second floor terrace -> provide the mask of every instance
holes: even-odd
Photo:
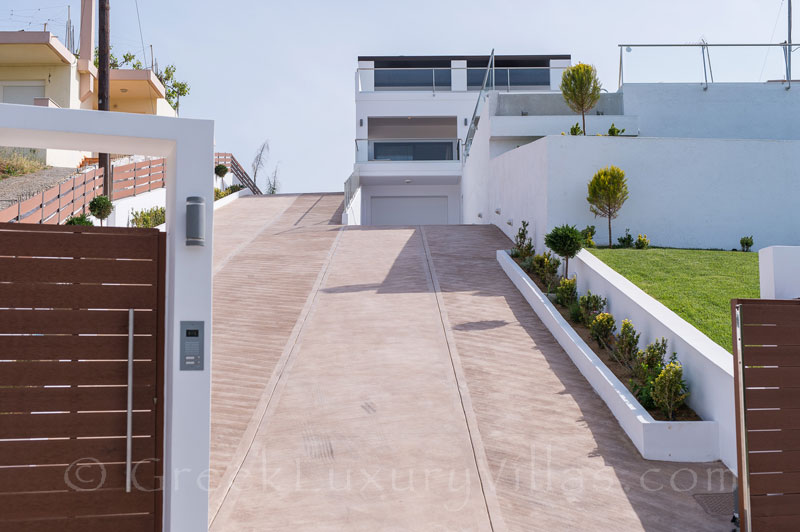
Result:
[[[498,90],[550,91],[558,89],[563,69],[570,64],[570,55],[495,55],[493,64],[489,55],[459,56],[359,56],[355,80],[357,93],[371,93],[385,91],[410,91],[453,92],[480,91],[485,79],[488,87]]]

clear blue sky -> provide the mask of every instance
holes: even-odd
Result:
[[[619,43],[690,43],[704,38],[709,42],[779,42],[786,39],[786,0],[649,0],[500,0],[409,0],[389,3],[378,0],[296,0],[280,1],[138,0],[144,42],[148,51],[151,43],[161,68],[173,62],[177,68],[177,77],[190,83],[192,94],[181,101],[181,116],[214,119],[218,151],[231,151],[247,168],[258,145],[268,138],[271,147],[270,168],[278,163],[282,192],[339,191],[352,170],[354,126],[354,73],[357,55],[487,54],[494,47],[498,54],[570,53],[575,61],[595,64],[606,89],[617,90]],[[79,22],[80,0],[0,0],[0,30],[39,28],[47,18],[60,36],[68,5],[72,5],[73,21]],[[727,75],[747,81],[777,77],[780,59],[774,50],[762,75],[765,53],[762,49],[736,59],[728,51],[714,51],[713,67],[720,80]],[[111,0],[111,39],[115,54],[131,51],[142,55],[135,0]],[[669,56],[632,54],[624,72],[647,79],[661,78],[660,64],[678,70],[678,61],[693,64],[692,76],[703,72],[697,49]],[[799,21],[800,1],[795,1],[795,22]],[[793,40],[800,42],[800,27]]]

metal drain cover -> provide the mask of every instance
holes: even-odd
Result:
[[[711,515],[722,516],[729,516],[733,515],[735,504],[735,492],[727,493],[693,494],[693,496],[697,503],[703,508],[705,512]]]

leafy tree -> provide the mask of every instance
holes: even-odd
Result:
[[[563,71],[560,89],[565,101],[571,110],[582,115],[582,131],[584,135],[586,134],[585,113],[589,111],[596,105],[599,100],[602,87],[600,82],[597,76],[597,72],[594,66],[581,63],[567,68]]]
[[[609,166],[598,171],[588,184],[588,193],[587,200],[590,205],[590,211],[596,216],[606,217],[608,221],[608,237],[609,247],[612,247],[611,220],[617,217],[619,210],[628,198],[628,192],[627,183],[624,172],[619,167]]]
[[[565,278],[568,278],[568,263],[569,259],[574,257],[583,247],[584,239],[583,235],[575,226],[567,225],[562,225],[555,228],[545,236],[544,242],[546,246],[565,259]]]
[[[109,217],[113,209],[112,203],[107,196],[101,195],[93,198],[89,204],[89,209],[92,215],[100,221],[102,227],[103,221]]]
[[[228,169],[226,165],[222,164],[217,164],[214,169],[214,172],[216,176],[221,178],[225,176],[228,172]]]

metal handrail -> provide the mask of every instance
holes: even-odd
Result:
[[[386,142],[448,142],[454,144],[455,146],[453,159],[431,160],[421,160],[401,161],[404,162],[429,162],[458,161],[461,157],[461,150],[462,142],[460,138],[448,137],[450,138],[383,138],[379,139],[359,138],[354,139],[357,152],[360,151],[359,142],[379,142],[377,143]],[[372,159],[366,162],[398,162],[400,161],[380,160],[376,160]]]
[[[493,85],[495,80],[494,71],[494,49],[492,49],[486,69],[486,72],[484,78],[472,116],[467,134],[463,144],[464,148],[464,157],[460,159],[465,162],[469,154],[469,152],[477,127],[477,122],[481,103],[488,79],[490,68],[493,74],[492,79]]]
[[[745,44],[737,43],[718,43],[714,44],[703,41],[699,43],[680,43],[658,44],[651,43],[639,44],[618,44],[620,52],[619,71],[619,77],[618,84],[620,88],[624,84],[623,66],[623,51],[630,51],[634,48],[685,48],[700,47],[704,71],[704,90],[708,89],[708,74],[711,73],[711,83],[714,83],[713,74],[711,67],[709,48],[713,47],[726,48],[780,48],[784,51],[785,73],[787,86],[786,90],[790,90],[792,81],[791,58],[792,48],[797,45],[789,42],[779,43],[749,43]],[[706,69],[708,63],[708,73]]]
[[[131,474],[132,452],[132,427],[133,405],[133,370],[134,348],[134,309],[130,308],[128,314],[128,358],[127,391],[126,448],[126,464],[125,491],[129,493],[131,490]]]

